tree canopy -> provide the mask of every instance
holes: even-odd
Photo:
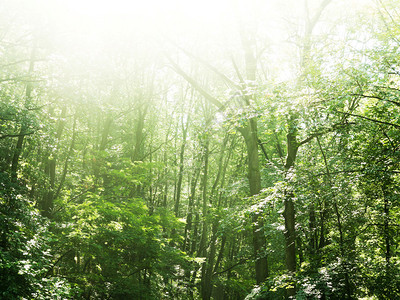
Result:
[[[182,1],[55,1],[3,0],[0,7],[0,299],[397,299],[400,295],[400,189],[400,11],[396,0],[345,0],[263,1],[256,0]]]

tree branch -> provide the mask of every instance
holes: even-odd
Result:
[[[331,132],[337,128],[338,127],[340,127],[354,124],[356,123],[348,122],[350,123],[340,124],[335,124],[330,128],[323,131],[314,133],[312,134],[308,137],[302,141],[298,143],[298,147],[309,142],[310,141],[314,138],[318,137],[327,133]]]
[[[398,129],[400,129],[400,125],[399,125],[392,123],[384,121],[382,121],[378,120],[363,116],[350,113],[346,112],[338,111],[336,109],[336,112],[346,115],[350,115],[351,116],[356,117],[370,121],[375,123],[387,125],[392,126]]]
[[[219,71],[219,70],[203,59],[191,53],[185,49],[178,45],[174,42],[170,40],[168,41],[173,44],[176,47],[188,56],[200,62],[219,76],[229,85],[238,89],[240,88],[235,82]]]
[[[177,63],[175,63],[166,53],[165,55],[166,57],[171,64],[174,70],[180,75],[187,81],[191,84],[193,88],[194,88],[208,101],[219,108],[219,109],[223,109],[224,105],[218,100],[201,87],[199,83],[187,74],[179,67]]]
[[[396,106],[400,106],[400,102],[395,101],[383,98],[379,96],[375,95],[371,95],[357,94],[351,94],[351,96],[356,96],[366,98],[376,99],[378,100],[385,101],[395,104]]]
[[[12,134],[0,135],[0,139],[2,139],[12,137],[18,137],[30,135],[35,133],[33,132],[26,132],[28,133]]]
[[[215,272],[214,271],[213,276],[221,274],[227,272],[231,270],[235,267],[242,264],[247,262],[250,259],[246,258],[248,259],[242,259],[236,263],[226,269],[219,272]]]

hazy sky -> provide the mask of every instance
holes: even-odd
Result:
[[[291,74],[290,66],[291,60],[296,55],[293,42],[302,34],[305,20],[305,1],[293,0],[146,0],[139,1],[131,0],[2,0],[0,4],[0,15],[3,27],[11,26],[20,27],[22,35],[26,27],[38,36],[46,46],[54,49],[53,54],[99,61],[107,59],[107,55],[118,56],[120,52],[134,55],[134,48],[146,53],[153,53],[157,56],[157,51],[167,51],[168,43],[162,43],[166,40],[170,40],[207,58],[217,59],[219,54],[226,57],[241,50],[239,32],[241,27],[256,36],[258,52],[268,48],[268,68],[278,68],[284,78]],[[347,15],[355,14],[362,4],[373,3],[368,0],[333,0],[317,28],[319,32],[329,31],[331,27],[337,26]],[[308,7],[311,15],[322,0],[310,0]]]

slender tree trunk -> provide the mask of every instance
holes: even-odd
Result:
[[[295,212],[293,199],[294,195],[290,192],[286,194],[284,204],[284,208],[285,230],[285,241],[286,245],[285,250],[286,263],[286,267],[289,272],[296,272],[296,247],[295,242],[296,238],[295,231]]]
[[[283,214],[285,223],[285,262],[287,271],[293,276],[296,271],[296,248],[295,217],[294,196],[293,192],[287,189],[285,192],[284,205],[284,210]],[[287,136],[287,155],[285,164],[286,180],[288,187],[291,180],[293,169],[297,154],[298,148],[296,127],[294,123],[293,116],[289,121],[289,126]],[[292,288],[287,289],[287,297],[294,297],[296,293],[296,288],[294,284]]]
[[[113,119],[111,115],[109,115],[105,120],[103,125],[100,119],[98,122],[98,133],[99,135],[101,131],[101,135],[100,144],[97,140],[96,145],[98,148],[98,156],[93,158],[93,165],[94,181],[95,185],[97,185],[102,177],[103,181],[103,185],[106,186],[108,185],[108,179],[105,175],[101,174],[101,168],[104,164],[102,151],[103,153],[107,148],[108,139]]]
[[[200,216],[199,211],[201,208],[200,197],[197,197],[197,199],[193,205],[193,212],[191,218],[192,220],[194,215],[194,221],[191,226],[193,228],[193,232],[190,236],[188,243],[188,247],[191,255],[195,254],[197,252],[196,256],[200,256],[200,250],[203,246],[198,246],[199,231],[200,221]],[[195,282],[197,277],[197,273],[199,269],[199,267],[196,263],[191,264],[194,266],[191,276],[190,285],[191,287],[195,286]],[[205,152],[201,157],[201,162],[199,163],[199,167],[198,176],[200,176],[200,167],[203,162],[203,159],[205,159]],[[192,289],[189,289],[189,296],[191,300],[193,297],[193,293]],[[193,192],[193,202],[195,197]],[[193,190],[195,192],[195,184]],[[197,178],[196,181],[197,184]]]
[[[258,150],[257,121],[256,117],[248,118],[248,124],[244,127],[238,128],[245,140],[246,144],[248,160],[248,179],[250,190],[250,196],[258,194],[261,189],[261,178],[259,166]],[[267,259],[264,253],[265,243],[265,238],[263,228],[263,221],[261,217],[256,216],[254,220],[253,237],[253,243],[256,260],[255,265],[257,283],[261,283],[266,279],[268,272]],[[241,34],[242,44],[245,54],[246,78],[251,88],[255,87],[257,60],[255,54],[255,41],[242,31]],[[225,106],[218,100],[205,91],[199,83],[183,71],[168,55],[167,58],[173,66],[177,73],[183,77],[209,102],[221,109]],[[254,101],[254,95],[244,95],[242,98],[246,108],[251,108],[252,101]],[[235,64],[237,73],[243,87],[246,85]],[[245,94],[247,92],[241,91]]]
[[[253,117],[248,120],[248,125],[241,131],[246,143],[248,159],[248,177],[250,188],[250,196],[253,196],[261,192],[261,177],[259,163],[258,150],[257,119]],[[253,244],[255,260],[256,281],[258,285],[263,282],[268,276],[268,261],[265,251],[266,241],[264,231],[264,222],[261,214],[253,214]],[[257,61],[255,54],[255,41],[250,32],[245,32],[242,28],[240,34],[242,41],[242,46],[245,53],[245,58],[246,76],[251,88],[254,88],[256,79]],[[251,101],[255,100],[253,95],[243,97],[248,108],[251,106]]]
[[[206,255],[206,248],[208,233],[208,228],[206,218],[208,211],[207,212],[208,196],[207,192],[208,174],[209,151],[209,139],[207,136],[204,142],[204,161],[202,181],[202,219],[203,217],[202,226],[202,233],[199,246],[199,250],[198,252],[200,256],[205,257]]]
[[[344,236],[341,217],[338,206],[336,194],[334,192],[332,181],[328,164],[326,156],[319,139],[317,135],[317,140],[324,162],[326,170],[328,181],[329,186],[333,194],[333,204],[336,217],[339,234],[339,241],[340,253],[343,261],[343,265],[345,280],[345,287],[347,299],[352,299],[352,288],[350,283],[349,272],[347,265],[345,251]]]
[[[383,195],[384,199],[384,217],[383,215],[384,221],[384,230],[385,250],[385,254],[386,264],[387,268],[390,264],[391,254],[391,241],[389,224],[390,220],[389,196],[387,193],[387,189],[386,184],[385,182],[382,188]]]
[[[55,176],[56,162],[55,157],[51,157],[53,158],[46,158],[46,173],[49,179],[49,186],[48,190],[45,191],[44,194],[41,205],[41,209],[43,216],[47,217],[51,217],[53,209],[54,192],[55,184]]]
[[[144,129],[145,121],[148,109],[147,103],[144,107],[140,107],[138,111],[137,118],[135,126],[135,142],[132,156],[131,158],[132,162],[138,162],[144,160],[145,146],[145,133]],[[135,185],[134,192],[135,196],[145,199],[145,192],[142,185]]]
[[[52,216],[54,204],[54,200],[57,196],[58,192],[57,192],[55,187],[56,171],[58,156],[56,151],[50,155],[48,152],[48,156],[51,156],[51,158],[46,158],[45,164],[45,168],[49,181],[49,188],[45,193],[42,200],[41,207],[43,215],[50,218]],[[66,107],[64,106],[59,117],[57,124],[56,133],[56,137],[55,135],[56,140],[57,150],[59,148],[60,142],[65,125]]]
[[[209,250],[207,254],[207,261],[203,264],[202,273],[201,287],[202,295],[202,299],[210,299],[212,294],[213,288],[213,273],[215,272],[215,268],[214,263],[217,250],[217,234],[219,219],[215,218],[212,224],[212,236],[210,242]],[[220,186],[222,189],[224,180],[225,173],[224,164],[224,158],[225,150],[229,135],[226,135],[222,144],[221,149],[220,155],[218,161],[218,171],[213,185],[211,189],[210,196],[211,199],[215,199],[217,187],[218,187],[221,178],[222,176],[222,182]],[[223,254],[223,246],[218,256],[217,263],[219,263],[222,258]],[[214,207],[219,209],[219,201],[213,201]]]
[[[210,243],[210,248],[208,253],[206,262],[203,265],[202,271],[201,288],[202,299],[205,300],[209,300],[211,297],[212,291],[213,285],[212,287],[212,282],[213,270],[216,252],[216,234],[217,228],[216,224],[213,224],[212,229],[212,235]]]
[[[61,179],[60,180],[57,190],[54,196],[54,199],[56,199],[59,195],[63,187],[66,177],[68,170],[68,164],[71,157],[72,156],[75,145],[76,135],[76,113],[74,116],[73,130],[72,135],[71,142],[67,155],[65,159],[64,167]]]
[[[179,207],[181,195],[182,183],[183,177],[184,161],[185,145],[186,147],[187,132],[189,125],[190,120],[190,116],[188,116],[186,124],[186,127],[183,123],[183,119],[182,122],[182,128],[183,132],[182,141],[181,147],[179,155],[179,167],[178,178],[176,195],[174,207],[174,212],[176,217],[179,217]]]
[[[314,205],[312,202],[309,206],[309,230],[310,234],[309,239],[309,252],[311,257],[313,257],[316,251],[316,241],[317,243],[316,231],[317,227],[316,226],[316,219]]]
[[[147,112],[148,107],[146,105],[144,108],[140,108],[137,115],[137,118],[135,126],[136,126],[135,131],[135,143],[132,156],[132,161],[141,161],[143,160],[144,148],[144,125],[145,119]]]
[[[261,179],[259,165],[258,148],[257,125],[256,119],[252,118],[249,122],[248,126],[242,129],[241,132],[245,139],[248,157],[248,177],[251,196],[257,195],[261,189]],[[256,281],[258,285],[263,282],[268,276],[268,264],[267,257],[265,253],[265,249],[266,241],[264,233],[264,225],[262,217],[257,212],[253,216],[253,244],[255,260]]]
[[[194,209],[194,203],[196,188],[200,172],[199,168],[195,168],[193,172],[193,176],[191,177],[190,192],[188,206],[188,212],[187,216],[185,229],[184,234],[184,241],[183,248],[182,246],[183,251],[190,251],[190,242],[192,238],[190,236],[192,230]]]
[[[321,209],[320,207],[320,230],[319,241],[317,249],[321,249],[326,245],[325,236],[326,229],[325,222],[327,214],[327,210],[325,200],[320,204]]]
[[[19,159],[23,149],[23,145],[26,132],[28,128],[25,120],[23,120],[21,126],[15,149],[12,160],[11,167],[11,179],[16,182],[17,178],[17,173],[19,166]],[[31,96],[33,88],[32,83],[28,81],[26,84],[25,95],[25,107],[28,107],[31,101]],[[29,63],[28,76],[33,75],[36,52],[36,45],[34,45],[31,52],[30,62]]]
[[[104,151],[106,149],[108,141],[109,133],[110,135],[111,126],[113,122],[113,117],[110,115],[108,115],[104,124],[103,130],[102,133],[101,140],[99,148],[100,151]]]
[[[227,239],[225,235],[223,235],[221,241],[219,253],[214,267],[213,273],[216,273],[221,263],[224,253],[226,242]]]

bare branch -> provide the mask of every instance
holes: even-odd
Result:
[[[188,56],[194,59],[203,64],[223,79],[229,86],[234,87],[239,89],[240,88],[233,80],[229,78],[224,74],[219,71],[219,70],[203,59],[197,56],[185,49],[178,45],[174,42],[170,40],[168,41],[171,43],[183,52]]]
[[[246,263],[249,259],[241,259],[241,260],[229,267],[224,270],[221,270],[223,271],[213,273],[213,275],[218,275],[226,272],[229,271],[239,265]]]
[[[181,69],[175,61],[173,61],[166,53],[165,55],[166,57],[171,64],[174,70],[180,75],[187,81],[191,84],[193,88],[194,88],[208,101],[219,108],[219,109],[223,109],[224,105],[218,100],[206,91],[200,84]]]
[[[387,125],[392,126],[398,129],[400,129],[400,125],[399,125],[392,123],[384,121],[382,121],[378,120],[363,116],[349,113],[348,112],[336,111],[337,112],[345,115],[349,115],[355,117],[356,117],[370,121],[375,123]]]
[[[395,104],[396,106],[400,106],[400,102],[395,101],[387,99],[384,98],[376,95],[372,95],[358,94],[351,94],[351,96],[356,96],[366,98],[375,99],[383,101],[385,101]]]

